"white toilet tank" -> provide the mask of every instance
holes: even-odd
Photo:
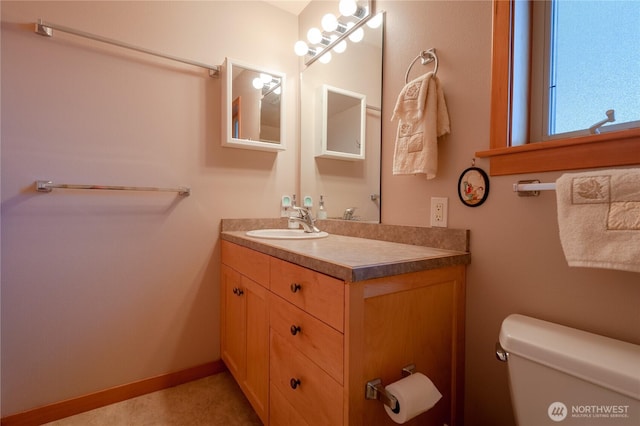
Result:
[[[499,338],[500,345],[507,354],[511,396],[517,423],[521,426],[568,425],[619,426],[640,425],[640,346],[525,316],[514,314],[503,320]]]

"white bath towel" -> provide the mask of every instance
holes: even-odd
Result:
[[[556,181],[559,231],[562,245],[567,262],[570,266],[604,268],[640,272],[640,169],[614,169],[580,173],[565,174]]]
[[[394,155],[393,170],[393,175],[425,174],[427,179],[431,179],[436,176],[438,155],[437,144],[437,138],[450,132],[449,118],[443,92],[437,76],[430,72],[406,84],[398,97],[392,118],[392,120],[399,119]]]

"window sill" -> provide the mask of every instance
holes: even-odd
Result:
[[[534,143],[520,146],[499,148],[476,152],[476,156],[482,158],[490,158],[490,175],[495,176],[542,172],[633,165],[640,165],[640,129],[637,128],[608,134],[590,135],[568,139]]]

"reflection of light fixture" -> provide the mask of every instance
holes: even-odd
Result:
[[[383,14],[381,13],[377,13],[374,17],[369,20],[368,20],[366,25],[370,28],[375,29],[380,27],[382,23],[383,19]]]
[[[263,84],[267,84],[270,83],[273,79],[273,78],[270,74],[264,73],[260,73],[260,78]]]
[[[350,32],[349,38],[352,42],[357,43],[363,40],[364,36],[364,30],[360,27],[356,29],[352,28],[356,25],[351,22],[350,21],[347,25],[348,30],[352,30]]]
[[[363,26],[366,22],[371,28],[378,28],[383,20],[382,12],[374,17],[372,14],[374,10],[373,4],[374,0],[340,0],[339,9],[342,15],[338,17],[331,13],[325,14],[321,21],[322,31],[316,27],[311,28],[307,33],[308,44],[303,41],[295,42],[294,49],[296,55],[301,56],[309,55],[311,57],[305,61],[305,65],[309,65],[317,60],[327,63],[331,60],[331,50],[340,53],[345,52],[347,45],[346,38],[355,43],[364,40],[364,30]],[[369,24],[370,19],[374,21]]]
[[[265,95],[273,92],[280,95],[280,88],[281,82],[279,78],[274,77],[270,74],[266,73],[260,73],[258,77],[255,77],[252,81],[252,85],[254,88],[259,90],[266,89],[267,91]]]
[[[331,52],[328,51],[323,53],[324,49],[320,47],[319,46],[316,50],[315,56],[316,56],[320,59],[318,59],[321,63],[326,64],[330,62],[332,58]]]
[[[263,88],[264,84],[261,78],[259,77],[257,77],[252,80],[252,84],[255,89],[261,89]]]
[[[333,49],[336,53],[342,53],[346,50],[347,46],[347,44],[345,40],[341,40],[341,41],[337,43]],[[332,35],[331,38],[331,43],[333,43],[339,38],[335,35]]]
[[[274,79],[269,82],[269,83],[265,85],[262,96],[263,99],[267,96],[272,93],[276,95],[280,95],[282,90],[281,85],[282,83],[280,79],[274,78]]]

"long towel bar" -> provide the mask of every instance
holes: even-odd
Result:
[[[518,193],[519,196],[539,196],[539,191],[548,190],[556,190],[556,184],[552,182],[550,183],[541,183],[537,180],[527,180],[525,181],[521,181],[513,184],[513,191]]]
[[[55,184],[51,181],[39,180],[36,183],[36,190],[39,192],[50,192],[54,189],[72,189],[95,190],[114,190],[137,191],[171,192],[176,192],[182,196],[189,196],[192,190],[188,187],[169,188],[153,187],[123,186],[93,185],[61,184]]]
[[[202,68],[208,69],[210,77],[219,77],[220,66],[216,65],[210,65],[190,60],[184,59],[174,56],[154,51],[112,39],[82,31],[59,25],[51,23],[44,22],[39,18],[34,30],[38,34],[49,37],[53,37],[53,30],[57,30],[63,32],[104,43],[113,45],[128,49],[162,58],[187,64]]]

